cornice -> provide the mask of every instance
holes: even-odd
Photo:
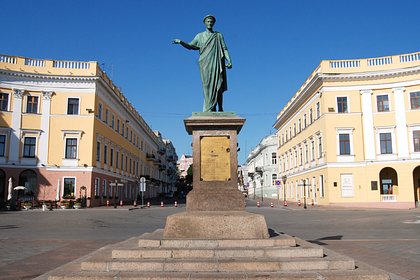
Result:
[[[98,79],[100,77],[94,76],[78,76],[56,75],[52,75],[40,74],[24,72],[11,71],[2,69],[0,69],[0,75],[13,76],[13,77],[26,78],[34,79],[47,80],[58,80],[79,81],[94,81]]]
[[[420,65],[415,67],[405,68],[388,70],[380,71],[365,72],[353,73],[320,73],[319,76],[322,81],[341,81],[343,80],[350,81],[377,80],[377,79],[392,78],[405,76],[410,75],[420,74]]]

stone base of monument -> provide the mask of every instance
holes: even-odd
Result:
[[[184,239],[212,239],[216,238],[221,240],[226,239],[260,239],[269,238],[266,222],[264,216],[250,213],[243,211],[189,211],[168,216],[163,236],[166,239],[186,238]]]
[[[89,255],[42,276],[37,279],[61,280],[78,279],[176,279],[230,279],[328,279],[355,280],[366,279],[384,280],[389,278],[385,272],[362,263],[356,263],[353,259],[325,249],[320,246],[283,234],[266,239],[164,239],[162,229],[157,231],[113,245],[106,246]]]

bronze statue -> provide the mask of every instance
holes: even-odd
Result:
[[[187,49],[192,50],[199,50],[200,56],[199,61],[201,78],[204,94],[203,112],[215,112],[217,106],[219,112],[223,112],[223,92],[227,90],[226,68],[232,68],[231,58],[229,54],[222,34],[212,30],[217,19],[212,15],[206,15],[203,20],[207,30],[196,35],[194,39],[189,44],[179,39],[174,39],[172,43],[181,45]]]

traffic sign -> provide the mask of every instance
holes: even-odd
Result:
[[[146,190],[146,179],[143,177],[141,177],[140,180],[140,192],[145,192]]]
[[[275,183],[276,187],[280,187],[281,185],[281,180],[277,179],[276,178]]]

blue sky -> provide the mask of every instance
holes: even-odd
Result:
[[[239,136],[239,163],[243,163],[249,151],[265,136],[275,132],[272,127],[277,114],[321,61],[328,59],[349,59],[384,56],[420,51],[420,1],[394,0],[371,1],[363,0],[334,1],[292,0],[288,1],[272,0],[249,1],[245,0],[152,0],[146,1],[122,0],[118,1],[100,0],[2,0],[0,22],[2,29],[0,53],[4,54],[36,58],[89,61],[99,61],[104,69],[153,129],[161,131],[163,136],[172,140],[179,156],[183,153],[191,153],[191,138],[185,131],[182,119],[202,110],[202,94],[198,63],[198,53],[170,43],[172,39],[179,38],[188,42],[199,32],[205,30],[201,19],[208,14],[215,14],[217,21],[214,30],[223,32],[233,63],[233,68],[228,71],[228,91],[224,96],[224,111],[233,111],[247,120]]]

